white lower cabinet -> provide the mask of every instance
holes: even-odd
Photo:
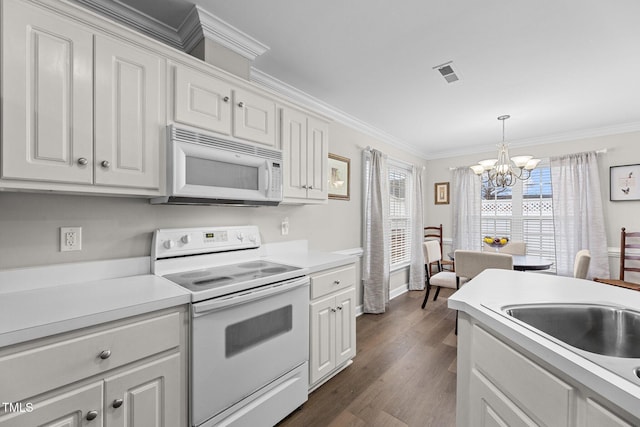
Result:
[[[160,313],[98,326],[82,332],[75,332],[0,349],[0,370],[5,380],[0,385],[0,395],[8,405],[0,406],[0,427],[64,426],[147,427],[178,427],[187,425],[186,360],[184,348],[186,333],[185,309],[164,311]]]
[[[343,368],[356,354],[355,303],[355,268],[352,264],[348,266],[321,272],[311,275],[310,332],[310,349],[309,376],[310,388],[315,388]]]
[[[499,339],[463,313],[459,313],[457,422],[458,427],[531,426],[591,426],[595,427],[640,425],[640,421],[625,413],[615,410],[615,404],[608,403],[607,399],[579,384],[561,372],[552,372],[553,367],[544,367],[526,354],[514,348],[507,340]]]

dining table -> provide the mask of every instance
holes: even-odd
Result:
[[[553,262],[540,256],[534,255],[528,255],[512,255],[513,261],[513,269],[519,271],[537,271],[546,270],[550,269],[553,264]],[[455,260],[453,251],[447,254],[451,260]]]

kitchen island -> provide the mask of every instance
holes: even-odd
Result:
[[[606,305],[640,311],[640,293],[584,280],[540,274],[501,270],[486,270],[449,298],[448,307],[459,310],[457,386],[457,426],[497,425],[622,426],[640,425],[640,379],[634,369],[640,367],[640,359],[623,359],[592,354],[572,347],[524,323],[511,318],[502,308],[517,305],[567,303]],[[629,369],[611,369],[612,365]]]

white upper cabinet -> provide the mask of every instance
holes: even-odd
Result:
[[[17,0],[2,0],[2,166],[0,187],[46,190],[99,192],[113,194],[158,195],[160,187],[160,147],[166,121],[165,78],[165,59],[134,45],[97,33],[76,19]]]
[[[91,33],[80,26],[47,12],[13,0],[3,0],[2,5],[2,178],[88,184],[92,183],[93,177],[91,165],[93,161],[93,117],[92,113],[93,95],[93,38]]]
[[[231,135],[231,107],[232,87],[228,84],[192,69],[180,66],[174,66],[174,85],[175,107],[174,120],[179,123],[190,125],[226,135]]]
[[[271,146],[276,146],[276,108],[273,100],[257,93],[236,87],[211,75],[183,65],[173,66],[174,76],[174,121],[180,123],[212,131],[220,134]]]
[[[281,119],[281,141],[285,161],[284,168],[283,191],[285,201],[307,203],[327,201],[328,189],[328,123],[310,116],[298,110],[289,108],[283,108]]]
[[[136,47],[106,37],[96,36],[95,47],[95,184],[112,186],[126,186],[155,189],[159,188],[159,149],[164,109],[164,81],[163,77],[164,61],[156,55],[148,53]]]

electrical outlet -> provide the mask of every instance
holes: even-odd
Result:
[[[289,218],[287,217],[285,217],[282,222],[281,225],[281,235],[288,235],[289,231]]]
[[[60,251],[80,251],[82,248],[82,227],[60,227]]]

